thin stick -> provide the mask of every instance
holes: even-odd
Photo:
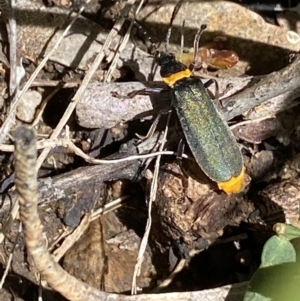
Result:
[[[109,82],[111,81],[111,77],[116,67],[121,54],[125,48],[130,37],[130,33],[134,22],[131,22],[131,23],[123,39],[122,40],[121,44],[118,49],[118,50],[115,55],[107,73],[104,79],[104,82]],[[142,0],[139,4],[139,5],[134,14],[136,16],[140,10],[144,2],[144,0]]]
[[[17,57],[16,53],[17,53],[16,49],[17,41],[17,29],[15,15],[15,11],[16,1],[12,0],[10,1],[3,1],[3,4],[1,4],[2,12],[2,16],[8,22],[7,27],[7,31],[9,39],[10,73],[9,92],[10,100],[10,104],[13,105],[16,101],[18,91],[17,74]],[[13,125],[15,121],[15,111],[8,115],[0,129],[0,143],[2,143]]]
[[[172,151],[160,151],[147,154],[129,156],[124,158],[111,160],[100,159],[96,159],[87,155],[79,148],[68,138],[62,138],[60,139],[51,139],[39,141],[37,143],[37,149],[42,149],[50,147],[51,148],[59,146],[65,147],[72,151],[77,155],[81,157],[89,163],[96,164],[116,164],[128,161],[143,159],[152,158],[161,155],[176,155],[176,153]],[[14,145],[0,145],[0,151],[7,152],[14,152]],[[185,153],[181,157],[189,159],[189,158]]]
[[[54,260],[57,262],[62,258],[69,249],[73,246],[76,241],[78,241],[83,234],[87,229],[91,221],[91,214],[86,214],[83,218],[78,226],[69,236],[65,238],[65,239],[58,249],[55,250],[52,255]]]
[[[39,106],[38,113],[37,111],[35,119],[32,123],[32,127],[33,127],[38,124],[43,113],[48,103],[53,97],[55,95],[61,90],[62,86],[60,86],[56,88],[41,102],[43,103]]]
[[[110,82],[114,70],[115,70],[121,54],[127,44],[128,41],[130,36],[130,32],[132,27],[132,23],[131,23],[123,39],[122,40],[121,45],[120,45],[118,50],[115,55],[108,71],[104,79],[104,82]]]
[[[152,222],[152,218],[151,214],[152,208],[152,203],[155,201],[157,192],[158,174],[159,174],[160,162],[161,156],[158,156],[155,163],[155,166],[153,178],[151,183],[151,187],[149,200],[148,207],[148,216],[144,235],[142,239],[138,255],[137,260],[134,271],[132,283],[131,294],[137,294],[137,287],[136,280],[137,276],[139,276],[141,269],[141,267],[146,249],[151,228]],[[171,115],[169,112],[163,139],[159,150],[162,151],[164,147],[167,136],[168,129]]]
[[[183,0],[178,1],[178,2],[174,8],[169,25],[169,26],[166,37],[165,52],[168,52],[168,48],[172,31],[172,29],[173,23],[180,8],[184,1],[185,0]]]
[[[38,296],[38,301],[42,301],[43,300],[42,295],[43,288],[41,278],[39,274],[39,281]]]
[[[176,266],[172,272],[163,282],[159,284],[160,285],[153,290],[152,291],[153,293],[157,293],[161,291],[171,284],[174,279],[183,269],[185,267],[186,259],[180,259]]]
[[[94,210],[92,214],[91,221],[92,221],[98,218],[102,215],[107,213],[118,208],[122,206],[123,201],[129,198],[129,195],[125,195],[121,197],[117,199],[116,199],[109,203],[104,205],[104,206]]]
[[[17,93],[17,89],[18,85],[17,80],[17,45],[17,30],[15,14],[16,2],[16,0],[10,0],[11,4],[9,18],[8,23],[9,21],[9,53],[10,59],[9,57],[10,63],[10,82],[9,87],[10,99],[12,105],[16,99]]]
[[[74,229],[73,229],[63,226],[63,231],[58,237],[56,236],[55,235],[54,240],[51,245],[51,246],[48,247],[48,251],[51,252],[52,252],[61,241],[63,239],[68,236],[72,233],[73,233]]]
[[[105,214],[122,206],[122,202],[130,196],[125,195],[115,200],[92,212],[92,214],[86,214],[81,221],[79,226],[71,233],[68,235],[58,249],[56,249],[53,253],[54,260],[57,262],[62,258],[69,249],[73,246],[75,242],[79,240],[82,235],[84,234],[88,227],[90,223],[91,222],[96,219]]]
[[[261,122],[262,121],[270,118],[270,116],[265,116],[263,117],[262,117],[255,119],[243,121],[235,124],[231,126],[230,127],[231,131],[232,130],[238,127],[249,124]]]

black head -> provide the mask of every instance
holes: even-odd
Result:
[[[158,52],[158,54],[156,56],[156,62],[161,68],[161,69],[160,73],[162,77],[167,77],[171,75],[187,69],[187,66],[178,61],[173,54],[165,52]]]

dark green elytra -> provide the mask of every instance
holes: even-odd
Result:
[[[243,168],[243,159],[234,137],[226,122],[223,119],[215,107],[202,82],[198,77],[191,76],[180,79],[180,75],[183,70],[188,69],[185,65],[177,61],[173,55],[162,52],[156,59],[161,68],[161,76],[164,78],[178,74],[178,78],[171,87],[172,101],[178,115],[185,137],[197,163],[209,178],[217,182],[224,182],[228,181],[233,177],[239,176]]]

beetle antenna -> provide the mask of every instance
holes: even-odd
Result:
[[[169,27],[168,31],[167,32],[165,44],[165,52],[168,53],[168,48],[169,44],[172,31],[172,27]]]
[[[195,62],[196,58],[199,48],[199,44],[200,38],[202,34],[207,27],[208,26],[204,24],[202,25],[201,25],[196,34],[194,40],[194,60]]]
[[[186,20],[184,19],[182,23],[181,30],[181,40],[180,55],[180,62],[182,59],[183,52],[184,46],[184,38],[185,22]]]
[[[203,24],[199,27],[199,28],[195,36],[194,41],[194,57],[193,61],[189,67],[189,69],[193,72],[194,70],[196,59],[199,48],[199,44],[200,38],[202,34],[207,27],[207,25]]]
[[[130,19],[131,23],[137,27],[137,29],[141,31],[145,39],[149,41],[151,43],[151,47],[157,52],[158,51],[158,47],[157,47],[156,43],[153,42],[152,38],[148,33],[143,26],[134,19]]]

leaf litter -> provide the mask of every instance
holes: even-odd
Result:
[[[251,247],[242,246],[254,232],[261,241],[256,250],[261,248],[273,223],[286,220],[297,223],[297,171],[287,172],[293,166],[299,152],[297,119],[299,86],[293,84],[288,92],[279,89],[274,97],[268,89],[264,90],[264,99],[272,98],[257,107],[253,105],[234,115],[234,131],[243,150],[246,166],[252,179],[250,188],[240,195],[228,197],[215,191],[213,185],[205,181],[195,166],[188,165],[190,176],[187,187],[181,169],[176,162],[164,162],[158,177],[158,191],[153,207],[153,223],[138,285],[145,292],[149,292],[168,276],[170,252],[176,252],[175,261],[183,257],[186,263],[166,291],[176,292],[178,297],[193,300],[190,294],[177,292],[182,289],[193,291],[200,298],[215,300],[230,300],[229,288],[242,298],[244,287],[237,282],[248,280],[257,260]],[[66,156],[75,157],[68,147],[45,154],[39,174],[49,181],[39,181],[39,188],[46,187],[44,195],[40,192],[40,214],[47,234],[48,246],[57,241],[71,217],[73,222],[96,205],[100,207],[116,196],[115,180],[121,179],[120,197],[130,193],[131,201],[120,201],[120,207],[91,223],[89,228],[70,250],[63,265],[69,272],[93,286],[110,292],[125,293],[131,289],[131,281],[138,248],[124,249],[119,241],[113,241],[123,233],[124,239],[131,237],[132,244],[138,244],[143,234],[147,210],[143,195],[148,192],[152,177],[140,178],[137,184],[133,183],[132,172],[103,170],[99,180],[84,180],[92,170],[80,160],[64,160]],[[239,60],[234,67],[224,70],[200,70],[199,75],[216,78],[223,92],[230,82],[233,87],[226,92],[224,115],[229,117],[233,93],[237,100],[241,91],[247,96],[237,101],[251,103],[262,84],[290,82],[288,67],[296,79],[299,74],[297,54],[300,44],[297,26],[287,26],[281,18],[287,22],[297,22],[295,16],[276,15],[279,25],[270,24],[261,16],[243,6],[227,1],[201,1],[193,3],[183,3],[174,21],[169,47],[171,52],[180,53],[180,38],[182,22],[188,16],[184,30],[185,44],[184,51],[190,51],[194,36],[200,24],[206,24],[208,28],[199,43],[211,42],[215,37],[225,37],[224,48],[237,52]],[[135,133],[145,134],[149,123],[143,115],[157,106],[150,96],[139,96],[132,101],[111,97],[111,90],[126,95],[126,87],[116,83],[102,83],[116,47],[120,42],[120,36],[116,36],[105,53],[106,58],[79,100],[75,117],[65,128],[67,117],[51,139],[59,145],[58,136],[71,140],[86,153],[101,156],[120,156],[119,147],[127,152]],[[109,31],[85,17],[80,17],[54,53],[44,69],[38,76],[30,92],[40,91],[43,99],[59,84],[71,86],[59,91],[50,101],[55,103],[51,110],[40,111],[38,103],[36,130],[39,139],[47,139],[56,128],[46,123],[47,114],[57,114],[59,119],[71,98],[108,36]],[[18,1],[16,15],[18,31],[17,42],[17,59],[23,58],[27,74],[21,83],[21,88],[39,62],[53,47],[62,31],[55,32],[55,28],[66,24],[69,8],[68,2],[61,6],[54,2],[48,8],[41,2]],[[158,70],[153,68],[153,57],[137,47],[135,42],[129,41],[121,55],[111,79],[118,81],[129,76],[127,88],[151,87],[149,80],[160,80]],[[11,292],[22,300],[26,300],[33,283],[39,283],[30,258],[25,257],[23,241],[15,248],[11,269],[23,282],[22,290],[18,290],[13,274],[9,272],[0,294],[9,301]],[[151,1],[141,10],[137,17],[157,41],[164,41],[175,4],[161,4]],[[17,222],[7,225],[8,209],[8,196],[12,191],[6,190],[1,217],[2,224],[8,228],[7,239],[1,245],[1,264],[6,267],[7,253],[12,247],[18,229]],[[12,155],[8,152],[2,155],[2,183],[13,185]],[[173,121],[166,147],[176,149],[180,136],[179,125]],[[6,117],[8,96],[6,80],[4,75],[1,83],[3,121]],[[9,71],[4,55],[1,60],[3,75]],[[236,263],[237,258],[248,259],[246,267]],[[43,298],[47,301],[51,294],[44,288]],[[147,299],[159,300],[159,295],[150,294]],[[112,5],[105,13],[119,11]],[[12,143],[8,135],[2,146]],[[1,41],[5,46],[9,40],[2,35]],[[82,187],[75,173],[81,174]],[[197,266],[197,273],[193,275],[192,266]],[[59,192],[54,183],[61,183]],[[18,121],[11,130],[24,122]],[[139,300],[139,295],[127,298]],[[221,251],[224,259],[217,260]],[[144,83],[133,83],[134,78]],[[139,168],[134,162],[130,168]],[[93,187],[89,193],[84,187]],[[213,275],[210,280],[206,280],[208,274]],[[68,190],[64,185],[70,180]],[[125,300],[125,296],[119,295],[120,300]],[[216,285],[219,289],[211,290]],[[225,269],[224,260],[228,265]]]

